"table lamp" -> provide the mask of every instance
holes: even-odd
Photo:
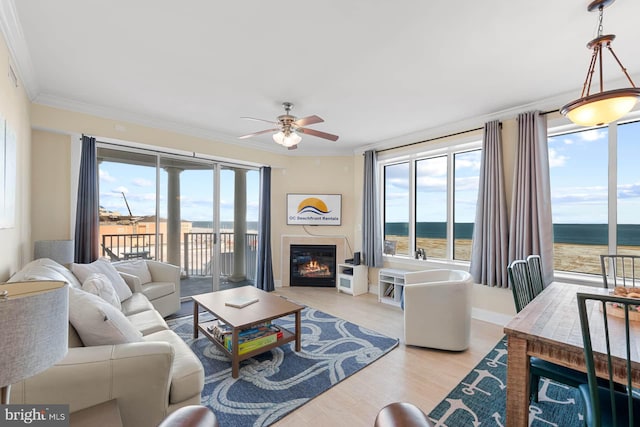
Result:
[[[0,340],[2,347],[0,354],[0,404],[8,404],[10,396],[10,385],[40,373],[56,363],[66,355],[68,348],[68,284],[62,281],[35,281],[31,282],[17,282],[0,285]]]
[[[48,258],[66,266],[74,262],[74,240],[42,240],[40,241],[36,241],[34,245],[34,259],[44,258]]]

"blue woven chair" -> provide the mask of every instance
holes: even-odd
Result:
[[[575,387],[585,383],[586,377],[584,373],[534,357],[530,357],[530,399],[535,402],[538,402],[538,394],[540,377],[547,378],[560,383]],[[528,262],[525,260],[514,260],[507,268],[516,307],[518,313],[542,291],[541,287],[535,292],[532,283],[531,275]],[[537,274],[541,279],[542,273],[541,272]]]
[[[587,426],[608,426],[623,427],[640,425],[640,398],[636,397],[632,385],[631,354],[637,349],[638,343],[632,341],[638,337],[630,334],[629,313],[629,306],[638,304],[633,299],[607,295],[597,295],[582,293],[577,293],[577,299],[584,346],[584,351],[588,382],[579,386],[580,394],[585,404],[585,422]],[[590,323],[597,322],[604,327],[604,333],[598,330],[598,340],[604,341],[606,349],[606,358],[598,357],[598,363],[605,363],[605,369],[608,373],[608,377],[604,382],[596,376]],[[610,342],[625,342],[626,348],[623,358],[626,375],[625,385],[622,387],[614,382],[613,373],[621,370],[614,369]],[[618,330],[610,334],[609,326],[614,322],[608,316],[607,311],[615,309],[606,303],[615,303],[624,311],[624,331]],[[587,306],[587,301],[592,301],[601,307]]]

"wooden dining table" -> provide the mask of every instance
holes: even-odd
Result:
[[[577,302],[577,293],[585,293],[607,295],[611,293],[610,289],[553,282],[509,322],[504,328],[508,342],[506,426],[528,426],[530,388],[529,359],[533,356],[586,373],[583,342]],[[598,376],[607,378],[603,317],[598,304],[588,302],[589,317],[596,370]],[[626,347],[624,319],[608,315],[609,330],[612,337],[611,344],[617,382],[626,383],[626,369],[624,368]],[[640,322],[631,320],[632,364],[632,381],[635,387],[640,387]]]

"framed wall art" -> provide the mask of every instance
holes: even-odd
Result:
[[[311,225],[334,226],[341,225],[341,194],[287,194],[287,225]]]

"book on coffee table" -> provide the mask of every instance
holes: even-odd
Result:
[[[256,297],[238,297],[225,301],[225,305],[238,308],[242,308],[249,305],[259,301],[260,300]]]

